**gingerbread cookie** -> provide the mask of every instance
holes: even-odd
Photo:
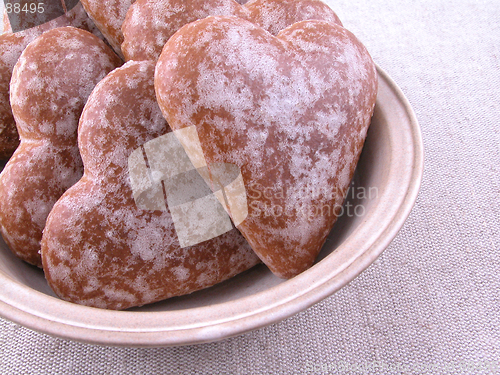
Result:
[[[157,60],[166,41],[179,29],[184,25],[205,17],[222,15],[233,16],[249,20],[275,34],[293,23],[309,19],[323,20],[329,22],[341,24],[335,13],[325,4],[319,0],[256,0],[242,6],[233,0],[193,0],[188,2],[180,0],[138,0],[130,7],[122,27],[124,38],[122,45],[122,50],[126,60]]]
[[[121,61],[104,42],[89,32],[71,27],[63,27],[47,31],[28,45],[20,57],[14,68],[10,90],[13,114],[17,124],[21,141],[20,145],[0,175],[0,232],[11,250],[22,259],[34,265],[41,266],[40,249],[40,242],[46,219],[53,205],[62,194],[81,177],[83,170],[77,144],[77,130],[79,118],[87,99],[95,85],[110,71],[120,65]]]
[[[90,18],[91,18],[113,48],[122,58],[121,45],[123,41],[123,35],[121,29],[122,24],[129,8],[136,0],[81,0],[82,4]]]
[[[19,138],[9,101],[9,86],[12,74],[12,70],[19,57],[28,44],[44,32],[54,28],[66,26],[72,26],[93,32],[95,34],[100,34],[85,12],[80,3],[63,15],[44,24],[14,33],[8,32],[0,35],[0,159],[8,159],[13,153],[19,144]],[[10,25],[6,16],[4,18],[4,27],[10,31]]]
[[[306,20],[320,20],[335,24],[342,26],[342,23],[334,11],[326,4],[320,0],[255,0],[247,3],[245,6],[249,13],[248,19],[276,36],[282,30],[295,23]]]
[[[112,309],[125,309],[188,293],[213,285],[247,269],[259,262],[249,245],[236,229],[197,244],[182,247],[178,236],[179,228],[175,226],[170,210],[164,205],[164,195],[167,191],[160,188],[160,209],[142,209],[135,198],[134,187],[142,184],[135,179],[132,170],[139,170],[149,182],[147,166],[152,170],[156,161],[164,162],[170,151],[159,148],[152,152],[152,144],[160,137],[167,137],[172,134],[157,105],[153,86],[154,64],[148,61],[127,63],[107,76],[94,90],[82,114],[79,131],[79,143],[85,170],[83,178],[65,193],[53,208],[48,218],[42,241],[42,258],[47,280],[57,295],[66,300],[90,306]],[[147,154],[147,165],[142,155]],[[170,162],[178,162],[178,157]]]
[[[293,277],[312,265],[337,217],[360,154],[375,105],[378,81],[375,65],[365,47],[344,27],[323,21],[302,21],[282,30],[276,37],[251,22],[232,17],[209,17],[182,27],[166,44],[156,67],[155,86],[160,108],[173,130],[191,129],[184,144],[199,139],[203,156],[207,163],[231,163],[241,168],[246,190],[248,214],[245,220],[237,226],[264,263],[277,275],[284,278]]]

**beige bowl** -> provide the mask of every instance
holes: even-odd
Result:
[[[85,342],[111,345],[144,346],[182,345],[214,341],[241,334],[277,322],[301,311],[329,296],[352,280],[371,264],[391,242],[407,218],[417,197],[423,170],[423,148],[420,130],[414,114],[406,98],[386,73],[379,69],[380,85],[376,109],[354,181],[346,202],[345,213],[338,221],[314,266],[293,279],[285,281],[273,276],[262,264],[232,279],[208,289],[128,311],[110,311],[82,306],[63,301],[55,297],[45,281],[43,272],[22,262],[13,256],[2,241],[0,245],[0,315],[26,327],[52,335]]]

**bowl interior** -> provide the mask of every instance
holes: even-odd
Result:
[[[387,149],[388,143],[387,130],[383,125],[382,113],[377,107],[360,160],[344,204],[344,211],[338,220],[328,238],[316,262],[320,262],[330,254],[335,251],[371,211],[376,209],[379,194],[384,185],[384,178],[388,178],[382,173],[376,173],[374,166],[387,165],[391,154],[378,152],[374,150]],[[207,289],[184,296],[171,298],[167,300],[137,308],[129,309],[133,311],[164,311],[186,309],[227,302],[255,294],[276,286],[287,281],[274,276],[264,265],[259,265],[231,279]],[[57,298],[46,282],[43,271],[20,260],[11,253],[4,241],[0,237],[0,272],[14,281],[44,294]]]
[[[198,292],[122,312],[109,311],[80,306],[59,300],[45,281],[43,271],[18,260],[0,239],[0,311],[0,315],[46,333],[88,342],[121,345],[174,345],[210,341],[231,336],[275,322],[304,309],[341,288],[369,265],[391,241],[407,217],[416,198],[421,179],[423,154],[418,125],[410,106],[395,84],[383,71],[379,70],[379,94],[373,118],[352,184],[347,194],[343,212],[329,236],[314,266],[292,280],[283,280],[276,277],[263,265],[257,266],[227,281]]]

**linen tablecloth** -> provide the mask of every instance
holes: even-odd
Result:
[[[51,337],[0,319],[0,374],[331,374],[500,374],[500,30],[500,2],[496,0],[418,0],[411,2],[399,0],[331,0],[327,3],[335,10],[343,22],[368,48],[376,62],[397,82],[413,106],[422,129],[426,154],[423,184],[415,207],[400,233],[379,259],[355,280],[332,296],[286,321],[225,341],[194,346],[152,349],[103,347],[73,342]]]

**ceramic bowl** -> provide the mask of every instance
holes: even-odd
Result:
[[[186,296],[174,298],[158,303],[125,311],[111,311],[77,305],[58,299],[48,287],[42,271],[15,258],[0,240],[0,316],[35,330],[63,338],[105,345],[136,346],[154,346],[183,345],[215,341],[234,336],[280,321],[301,311],[331,295],[351,281],[371,264],[391,242],[402,226],[414,205],[420,185],[423,169],[423,148],[420,130],[412,108],[398,87],[385,72],[379,69],[379,92],[374,116],[353,183],[347,197],[344,213],[333,229],[315,265],[291,280],[282,280],[272,275],[264,265],[260,265],[221,284]]]

